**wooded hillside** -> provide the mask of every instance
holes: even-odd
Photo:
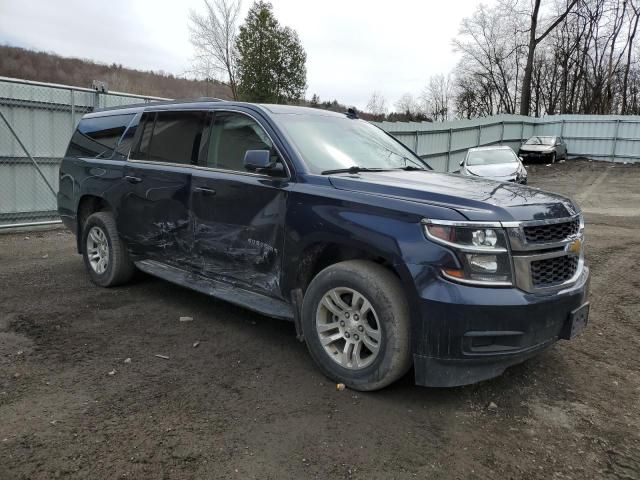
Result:
[[[115,64],[108,65],[84,59],[63,57],[51,53],[39,52],[0,44],[0,76],[5,76],[35,81],[55,83],[89,88],[94,80],[106,82],[110,91],[115,91],[170,98],[193,98],[203,96],[208,96],[226,99],[231,98],[230,91],[226,85],[218,82],[181,78],[162,72],[141,71],[128,68]]]

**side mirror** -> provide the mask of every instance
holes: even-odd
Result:
[[[460,161],[459,163],[459,167],[460,165],[461,167],[464,165],[464,161]]]
[[[271,152],[268,150],[246,150],[243,162],[246,169],[249,170],[267,169],[273,167],[275,163],[271,158]]]
[[[283,177],[286,176],[286,171],[283,163],[273,159],[276,158],[270,150],[246,150],[243,162],[246,170],[251,171],[259,171],[266,174],[279,177]]]
[[[524,158],[521,156],[518,157],[521,162],[524,162]]]

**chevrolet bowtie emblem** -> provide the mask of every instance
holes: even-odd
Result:
[[[570,243],[565,247],[566,252],[571,253],[578,255],[580,254],[582,247],[582,243],[580,239],[576,239]]]

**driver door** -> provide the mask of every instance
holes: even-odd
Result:
[[[280,297],[280,279],[284,238],[284,220],[290,180],[247,171],[244,167],[244,155],[247,150],[272,150],[274,146],[272,140],[257,120],[249,115],[238,111],[216,111],[210,129],[207,155],[199,169],[192,174],[191,199],[194,228],[194,250],[195,262],[203,275],[214,278],[274,297]]]

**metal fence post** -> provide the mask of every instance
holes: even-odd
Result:
[[[524,119],[521,123],[520,141],[520,144],[522,144],[522,141],[524,137]]]
[[[478,126],[477,137],[476,142],[477,146],[480,146],[481,136],[482,129],[482,125],[480,125]]]
[[[566,120],[562,119],[561,124],[560,137],[562,138],[564,137],[565,121]]]
[[[505,126],[504,121],[501,121],[501,130],[500,145],[503,145],[504,136]]]
[[[414,152],[417,154],[419,154],[418,150],[419,142],[419,132],[420,131],[416,130],[415,135],[415,145]]]
[[[54,198],[58,198],[56,192],[49,182],[36,161],[31,155],[28,151],[25,146],[4,115],[0,109],[0,116],[6,125],[10,132],[16,140],[24,152],[32,162],[36,168],[39,174],[52,193]]]
[[[452,129],[450,128],[449,130],[447,154],[447,172],[451,171],[450,167],[451,159],[451,155],[452,135]]]
[[[613,141],[612,154],[612,161],[615,162],[616,160],[616,151],[618,136],[620,121],[620,119],[617,119],[614,134]]]
[[[75,129],[76,124],[75,123],[75,91],[72,89],[69,90],[70,94],[71,124],[71,131],[73,132]]]

